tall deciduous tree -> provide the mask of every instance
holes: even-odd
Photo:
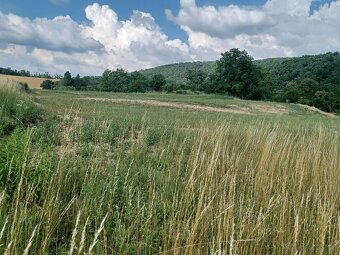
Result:
[[[68,71],[66,72],[65,73],[63,79],[63,85],[66,86],[72,86],[72,77],[70,72]]]
[[[204,89],[204,83],[207,77],[207,74],[201,70],[189,70],[186,76],[188,88],[195,91],[203,91]]]
[[[160,91],[162,88],[166,83],[166,81],[164,75],[160,74],[154,74],[150,82],[151,88],[155,91]]]
[[[81,80],[79,73],[73,80],[73,86],[74,86],[76,90],[81,90],[83,86],[83,83],[82,78]]]
[[[232,49],[222,54],[222,58],[217,62],[217,75],[218,81],[217,92],[227,92],[228,94],[236,96],[241,98],[252,99],[261,99],[262,95],[259,87],[261,78],[261,69],[253,63],[253,58],[245,51],[241,51],[238,49]]]

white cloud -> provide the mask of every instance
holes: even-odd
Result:
[[[59,50],[67,52],[70,51],[76,51],[80,52],[90,50],[95,50],[101,48],[102,46],[92,38],[84,35],[84,28],[74,21],[69,16],[57,17],[53,19],[39,18],[32,20],[12,14],[4,14],[0,12],[0,39],[2,43],[9,43],[28,46],[50,50]]]
[[[179,39],[171,40],[161,29],[151,14],[139,11],[134,11],[128,20],[120,20],[116,12],[106,5],[93,4],[88,6],[85,11],[87,22],[83,23],[76,22],[69,16],[56,17],[52,19],[42,18],[30,19],[11,14],[0,13],[0,66],[9,66],[16,68],[42,72],[46,71],[62,73],[69,69],[72,73],[89,74],[100,74],[107,68],[113,69],[120,67],[130,70],[141,69],[168,63],[197,60],[214,60],[219,58],[221,52],[237,47],[246,50],[256,58],[260,58],[312,54],[340,50],[340,35],[337,28],[340,23],[340,0],[321,5],[320,9],[310,14],[311,3],[317,0],[269,0],[262,6],[240,6],[234,5],[216,6],[208,5],[198,7],[195,0],[180,0],[181,7],[179,13],[175,15],[167,9],[166,16],[181,27],[189,35],[186,43]]]
[[[35,63],[29,69],[44,69],[53,72],[63,72],[67,70],[83,74],[100,74],[107,68],[111,69],[120,67],[130,70],[146,68],[171,62],[178,62],[191,60],[189,46],[178,39],[170,40],[157,24],[151,14],[138,11],[134,11],[129,20],[120,21],[116,13],[106,5],[93,4],[87,7],[85,11],[88,22],[81,24],[74,21],[69,16],[63,17],[57,17],[53,19],[39,18],[32,20],[11,14],[4,14],[0,12],[0,39],[4,48],[0,51],[0,65],[26,66],[10,59],[16,54],[21,56],[22,62],[28,62]],[[14,52],[19,49],[25,48],[25,52]],[[20,46],[22,47],[13,47],[13,45]]]
[[[233,5],[223,6],[197,6],[195,0],[180,0],[181,6],[179,13],[176,16],[166,9],[166,14],[168,18],[180,26],[188,35],[188,39],[189,47],[199,51],[211,49],[217,49],[214,56],[218,56],[218,52],[227,50],[231,47],[239,47],[247,50],[256,58],[288,56],[296,56],[306,54],[313,54],[322,53],[328,51],[340,51],[340,35],[338,32],[338,27],[340,23],[340,1],[334,1],[329,5],[324,3],[319,10],[315,11],[311,14],[311,7],[313,0],[269,0],[262,6],[237,6]]]
[[[188,46],[179,40],[169,40],[167,36],[162,31],[155,21],[151,14],[138,11],[134,11],[130,19],[125,21],[119,21],[116,13],[107,6],[101,6],[97,4],[86,7],[86,17],[93,23],[85,29],[85,34],[100,42],[105,47],[106,51],[120,63],[124,67],[131,69],[135,69],[144,68],[166,63],[170,61],[176,62],[190,59]]]
[[[210,35],[221,38],[227,38],[236,34],[239,34],[243,32],[254,34],[264,30],[273,23],[263,10],[257,9],[243,8],[235,5],[215,7],[213,6],[209,6],[197,7],[194,2],[195,1],[181,1],[182,7],[177,17],[174,17],[170,10],[166,10],[166,14],[169,19],[182,26],[189,27],[191,31],[198,32],[203,32]]]
[[[286,1],[278,0],[268,0],[264,7],[265,7],[265,11],[266,11],[271,14],[282,14],[294,16],[305,16],[305,17],[309,16],[311,5],[313,1],[314,0],[284,0]]]

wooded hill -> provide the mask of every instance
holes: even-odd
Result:
[[[271,73],[274,86],[285,86],[286,83],[305,78],[310,78],[322,84],[340,86],[340,55],[338,51],[334,53],[328,53],[319,55],[288,58],[273,58],[261,60],[256,60],[254,63],[266,69]],[[217,65],[215,61],[208,61],[206,62],[191,62],[166,65],[139,71],[148,76],[152,76],[155,74],[162,74],[167,80],[180,83],[186,83],[187,79],[186,79],[188,71],[202,71],[206,73],[213,73]]]

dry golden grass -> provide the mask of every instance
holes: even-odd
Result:
[[[99,108],[109,119],[98,120],[98,110],[88,119],[80,115],[81,109],[66,109],[67,104],[62,100],[64,116],[58,120],[51,119],[26,131],[17,130],[5,139],[0,139],[0,248],[0,254],[182,254],[194,255],[199,254],[299,254],[303,255],[340,254],[340,152],[340,127],[338,119],[312,115],[310,120],[299,121],[293,116],[282,116],[285,121],[269,118],[250,120],[241,118],[253,118],[253,115],[241,115],[236,119],[227,119],[216,122],[184,125],[184,120],[164,126],[156,126],[164,119],[172,117],[166,109],[156,106],[152,109],[157,112],[157,119],[150,121],[151,110],[138,119],[129,120],[129,105],[124,105],[126,111],[115,111],[110,104],[108,113],[101,104]],[[123,114],[121,123],[113,118],[115,114]],[[185,118],[194,116],[191,111]],[[14,105],[23,103],[12,100]]]
[[[0,222],[0,228],[4,228],[4,240],[0,249],[8,254],[22,254],[29,251],[34,254],[80,254],[82,250],[89,254],[302,254],[340,254],[339,173],[340,162],[339,145],[339,135],[320,124],[311,130],[303,126],[289,132],[276,124],[267,126],[265,122],[254,123],[251,127],[236,121],[208,127],[203,125],[197,130],[184,136],[176,128],[171,136],[164,135],[155,148],[150,152],[146,141],[150,131],[144,122],[135,130],[127,130],[111,149],[116,152],[109,157],[101,151],[102,144],[109,141],[111,122],[94,122],[89,126],[66,117],[61,126],[71,129],[65,146],[75,146],[77,152],[61,156],[53,170],[49,164],[41,166],[46,174],[41,187],[42,205],[34,206],[35,183],[24,182],[28,177],[31,167],[41,167],[31,161],[34,157],[30,157],[32,132],[27,134],[18,184],[12,202],[7,204],[11,209]],[[86,159],[79,155],[87,146],[93,145]],[[44,162],[50,156],[42,154],[37,162]],[[87,131],[93,135],[88,145],[85,138]],[[6,211],[6,206],[0,206],[0,213]]]
[[[0,74],[0,79],[12,81],[21,82],[27,83],[31,89],[41,89],[40,85],[41,85],[43,81],[48,80],[45,78],[27,77],[20,76],[16,76],[6,75]],[[58,79],[49,79],[53,81],[58,81]]]

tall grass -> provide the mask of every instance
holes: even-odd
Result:
[[[27,85],[15,82],[10,80],[4,79],[0,79],[0,135],[4,134],[8,134],[16,128],[20,128],[25,127],[32,123],[36,122],[40,114],[40,110],[34,105],[27,94]]]
[[[0,192],[0,252],[10,254],[340,254],[340,202],[339,183],[340,155],[339,150],[340,140],[338,131],[330,131],[326,126],[319,124],[313,128],[298,124],[294,130],[284,128],[280,125],[260,121],[252,125],[246,125],[236,121],[229,121],[193,129],[174,126],[166,129],[154,129],[144,118],[138,123],[131,123],[117,130],[115,123],[108,121],[85,120],[67,113],[54,130],[58,139],[51,141],[42,137],[53,135],[38,128],[24,132],[18,131],[1,144],[0,167],[6,170],[6,181]]]

